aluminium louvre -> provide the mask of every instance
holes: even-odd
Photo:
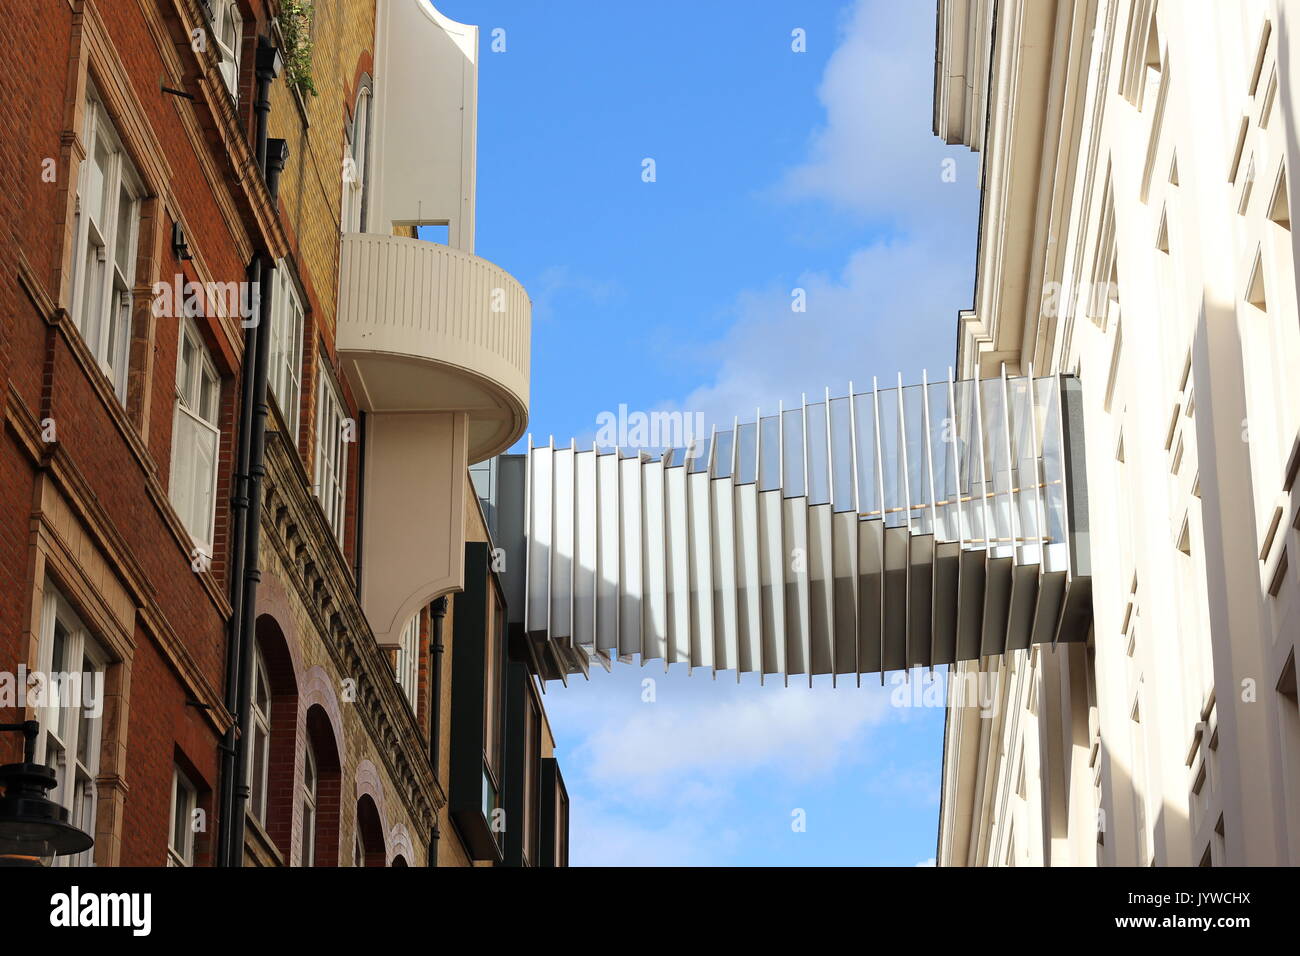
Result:
[[[1006,376],[881,387],[809,403],[712,433],[688,449],[640,450],[539,446],[501,460],[500,505],[511,623],[527,635],[548,680],[631,661],[781,678],[832,675],[832,680],[978,659],[1043,643],[1086,640],[1091,615],[1086,496],[1079,387],[1074,376]]]

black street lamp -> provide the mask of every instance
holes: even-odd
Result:
[[[23,762],[0,766],[0,788],[4,789],[0,801],[0,866],[48,866],[56,856],[78,853],[90,848],[94,842],[92,837],[67,822],[68,811],[45,795],[57,784],[54,770],[35,762],[35,741],[40,728],[37,720],[13,724],[0,724],[0,731],[22,732],[25,737]]]

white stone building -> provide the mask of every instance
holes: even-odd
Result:
[[[984,718],[977,706],[952,708],[947,719],[938,854],[939,865],[1300,865],[1300,713],[1297,709],[1295,651],[1300,625],[1300,335],[1290,194],[1300,156],[1298,38],[1300,1],[1274,0],[939,0],[934,121],[936,135],[979,152],[983,189],[974,302],[958,316],[958,376],[1077,372],[1084,394],[1094,630],[1086,644],[1044,645],[956,667],[997,671],[998,705]]]

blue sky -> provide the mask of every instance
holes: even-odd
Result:
[[[477,252],[513,272],[534,298],[531,432],[590,441],[601,411],[678,409],[726,423],[824,389],[869,386],[872,376],[919,381],[922,368],[942,376],[953,359],[956,313],[971,301],[978,190],[977,158],[936,140],[930,130],[935,7],[929,3],[724,1],[644,5],[572,0],[441,0],[445,15],[480,26]],[[652,663],[549,688],[546,703],[572,802],[572,862],[576,865],[915,865],[934,857],[943,709],[894,706],[891,687],[740,685],[729,675],[667,673]],[[806,289],[807,312],[791,311],[794,288]],[[794,29],[805,31],[806,53],[791,50]],[[641,179],[645,158],[655,160],[656,182]],[[495,28],[504,29],[505,52],[491,51]],[[644,679],[654,679],[654,702],[643,701]],[[807,829],[791,827],[801,809]]]

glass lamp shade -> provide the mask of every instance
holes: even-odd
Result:
[[[67,822],[68,813],[65,808],[47,798],[46,794],[56,783],[53,770],[40,764],[18,763],[0,766],[0,787],[4,787],[4,795],[0,797],[0,866],[48,866],[56,856],[82,852],[93,845],[93,838]]]

